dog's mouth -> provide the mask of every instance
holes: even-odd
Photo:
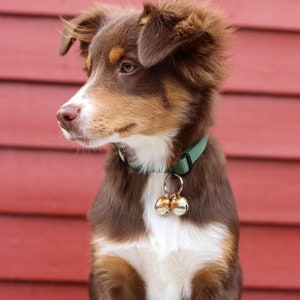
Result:
[[[65,129],[61,127],[63,133],[66,139],[70,140],[71,141],[78,142],[80,144],[87,146],[90,144],[91,144],[92,139],[87,137],[85,137],[77,133],[76,134]]]
[[[133,128],[137,126],[137,124],[136,123],[132,123],[130,124],[125,126],[120,128],[121,129],[119,129],[115,131],[121,135],[125,135],[129,133]]]
[[[93,148],[100,147],[106,144],[105,139],[100,139],[92,138],[77,136],[71,136],[67,138],[71,141],[72,141],[76,142],[81,145],[88,148]]]
[[[77,142],[84,145],[88,146],[91,142],[92,139],[89,137],[84,136],[79,130],[74,130],[74,128],[71,130],[67,128],[60,122],[58,122],[59,127],[60,127],[62,132],[64,136],[67,140]]]
[[[92,139],[84,137],[75,136],[71,136],[69,139],[69,140],[84,144],[88,144],[86,145],[91,144],[89,143],[93,140]]]
[[[106,134],[102,136],[85,135],[81,132],[77,131],[75,132],[72,130],[67,130],[62,127],[64,126],[60,126],[62,130],[64,135],[68,140],[76,142],[86,147],[97,147],[101,145],[107,144],[109,142],[118,142],[114,140],[117,136],[122,137],[128,136],[132,133],[132,129],[138,125],[134,123],[130,123],[132,124],[127,125],[115,130],[111,133],[106,135]]]

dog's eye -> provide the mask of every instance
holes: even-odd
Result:
[[[129,73],[133,72],[136,68],[136,65],[132,63],[128,62],[124,62],[121,66],[121,72],[124,73]]]

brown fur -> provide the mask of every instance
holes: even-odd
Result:
[[[191,300],[199,300],[203,299],[212,300],[226,300],[239,299],[241,295],[239,289],[235,288],[232,288],[232,284],[237,284],[236,280],[232,280],[232,277],[228,277],[228,273],[226,269],[222,270],[219,265],[211,265],[207,267],[198,271],[195,275],[192,281],[192,291]]]
[[[98,300],[99,298],[93,296],[99,294],[99,291],[101,291],[101,299],[106,300],[116,299],[121,300],[138,300],[145,299],[146,295],[144,282],[139,275],[132,266],[128,264],[125,260],[112,256],[102,256],[101,260],[95,261],[96,268],[95,268],[93,273],[95,277],[92,278],[95,290],[93,295],[91,296]]]
[[[104,182],[101,189],[96,199],[103,199],[103,201],[95,201],[89,215],[89,219],[95,227],[95,231],[100,232],[105,232],[111,240],[118,242],[134,239],[145,233],[145,226],[142,219],[143,209],[140,200],[146,182],[147,176],[132,168],[128,168],[120,161],[118,153],[115,148],[111,148],[108,154],[105,171],[106,170]],[[115,201],[115,199],[120,199],[120,201]],[[132,182],[136,183],[133,185],[130,183]],[[118,219],[118,223],[114,221]]]
[[[196,5],[191,1],[162,1],[158,4],[146,3],[142,12],[127,11],[114,7],[100,5],[66,24],[62,37],[59,53],[65,55],[76,39],[80,41],[81,53],[85,60],[88,76],[94,76],[97,69],[97,77],[93,77],[94,83],[87,92],[92,100],[95,111],[89,121],[90,126],[86,138],[105,138],[117,132],[122,138],[135,134],[141,134],[150,136],[167,134],[175,128],[179,130],[172,140],[171,152],[166,163],[170,167],[178,161],[183,150],[207,134],[209,126],[213,125],[213,111],[220,86],[226,74],[224,51],[228,48],[228,42],[231,30],[224,21],[222,13],[202,5]],[[190,222],[199,227],[214,223],[223,223],[231,233],[223,244],[224,260],[208,265],[196,273],[191,281],[192,291],[191,299],[234,300],[240,299],[241,273],[238,257],[239,225],[234,200],[226,173],[225,158],[216,140],[210,136],[206,150],[193,167],[192,172],[184,176],[184,187],[182,195],[189,200],[189,212],[180,218],[184,222]],[[119,145],[110,148],[107,159],[105,180],[88,215],[93,227],[93,238],[102,235],[116,243],[133,240],[147,235],[146,229],[143,219],[143,208],[141,200],[149,175],[129,167],[120,160],[118,152]],[[146,295],[142,274],[138,274],[130,264],[119,258],[93,255],[93,265],[90,283],[91,299],[145,299]],[[64,125],[69,132],[77,134],[79,128],[82,124],[76,118]],[[123,62],[128,61],[138,68],[128,75],[121,71]],[[135,156],[129,148],[122,148],[129,160]]]

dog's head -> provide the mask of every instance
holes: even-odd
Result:
[[[134,136],[164,136],[172,137],[177,147],[185,147],[181,142],[183,135],[186,145],[203,135],[212,122],[212,110],[214,94],[218,90],[224,75],[224,51],[226,47],[230,30],[226,25],[220,12],[206,7],[192,4],[188,1],[175,1],[164,1],[159,4],[144,4],[143,12],[126,10],[111,6],[99,6],[66,23],[62,37],[59,51],[61,55],[65,55],[76,39],[80,42],[81,54],[85,61],[85,67],[88,77],[86,84],[67,102],[59,109],[57,116],[61,127],[66,137],[88,146],[95,147],[111,142],[115,143],[126,142],[127,138]]]

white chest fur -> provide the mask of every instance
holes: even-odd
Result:
[[[217,223],[210,224],[203,227],[197,227],[187,222],[182,222],[180,218],[171,213],[166,216],[159,216],[154,209],[154,205],[158,197],[164,195],[163,186],[164,174],[151,174],[145,191],[142,199],[144,207],[144,220],[148,233],[148,237],[138,240],[120,244],[110,242],[104,238],[100,238],[96,242],[98,246],[97,252],[101,255],[112,255],[120,257],[128,261],[139,273],[145,281],[147,288],[147,300],[170,300],[189,299],[191,291],[190,283],[196,271],[204,267],[208,264],[221,262],[224,258],[224,243],[229,234],[228,230],[224,225]]]

